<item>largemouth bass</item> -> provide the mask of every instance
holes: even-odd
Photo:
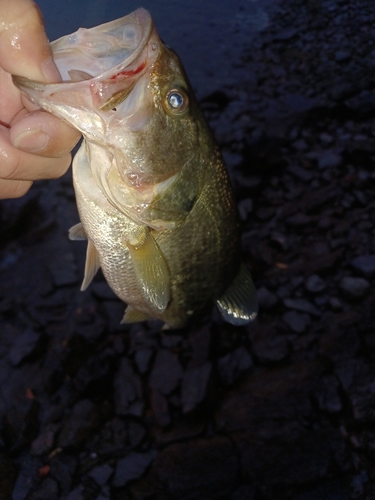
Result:
[[[212,302],[216,303],[224,318],[232,324],[240,325],[251,321],[257,314],[256,293],[249,273],[240,261],[240,241],[238,217],[232,191],[220,151],[193,94],[190,84],[178,56],[159,39],[149,12],[139,9],[127,16],[91,29],[80,29],[51,43],[53,55],[62,77],[63,83],[45,84],[14,76],[14,82],[35,104],[66,121],[83,133],[84,140],[73,162],[73,180],[81,222],[70,230],[71,239],[88,239],[86,266],[82,289],[86,289],[100,267],[113,291],[127,304],[123,322],[131,322],[157,318],[174,328],[183,327],[193,318],[204,312]]]

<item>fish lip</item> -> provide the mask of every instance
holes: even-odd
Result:
[[[87,85],[88,83],[93,84],[105,80],[113,75],[122,71],[133,63],[141,54],[147,45],[154,30],[154,24],[150,14],[146,9],[140,8],[126,16],[86,30],[89,32],[95,33],[112,26],[123,23],[126,18],[134,17],[134,23],[142,27],[143,33],[140,41],[132,53],[123,61],[96,75],[89,79],[74,82],[72,81],[64,81],[56,83],[46,83],[40,82],[18,75],[12,75],[13,83],[22,90],[33,90],[37,92],[43,92],[48,88],[52,92],[60,90],[63,88],[67,90],[81,84]],[[55,48],[63,44],[66,39],[72,35],[66,35],[50,43],[50,45],[58,67],[58,58],[59,50]],[[66,48],[61,50],[61,53],[70,51]]]

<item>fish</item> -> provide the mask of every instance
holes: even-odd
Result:
[[[241,260],[240,227],[236,204],[221,152],[195,97],[185,71],[177,54],[160,40],[149,11],[141,8],[122,18],[91,28],[82,28],[51,43],[53,57],[63,80],[58,83],[40,83],[14,74],[13,82],[33,103],[70,124],[83,134],[83,141],[73,160],[73,181],[80,222],[69,230],[71,240],[88,240],[82,291],[87,289],[100,267],[110,287],[127,305],[122,322],[131,323],[149,320],[162,320],[167,328],[183,328],[204,315],[216,304],[224,319],[234,325],[244,325],[256,318],[258,307],[255,288],[249,271]]]

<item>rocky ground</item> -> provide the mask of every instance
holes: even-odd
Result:
[[[374,0],[282,0],[274,6],[268,27],[233,60],[243,69],[243,78],[236,86],[217,88],[201,102],[222,147],[234,186],[243,225],[243,252],[259,292],[260,317],[248,327],[233,327],[222,322],[216,311],[196,328],[166,333],[153,323],[120,327],[124,305],[116,299],[100,275],[85,293],[80,292],[86,245],[67,240],[67,229],[78,221],[70,175],[58,181],[37,183],[25,198],[0,203],[0,500],[176,500],[258,500],[375,499],[375,169]]]

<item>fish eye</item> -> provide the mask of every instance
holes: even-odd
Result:
[[[188,96],[184,90],[180,89],[170,89],[166,96],[166,101],[168,109],[175,114],[179,114],[183,112],[187,109],[189,102]]]

